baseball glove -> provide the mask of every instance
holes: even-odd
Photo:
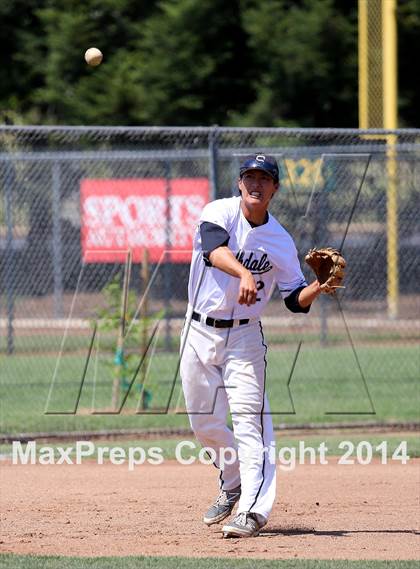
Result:
[[[318,249],[314,248],[310,250],[305,257],[306,263],[313,269],[320,284],[322,292],[329,294],[334,294],[337,288],[345,288],[342,284],[344,277],[344,269],[347,263],[338,250],[330,247]]]

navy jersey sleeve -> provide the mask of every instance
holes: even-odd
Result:
[[[200,226],[201,246],[202,246],[203,256],[205,262],[207,266],[212,266],[209,257],[210,253],[220,246],[225,246],[228,244],[230,237],[228,232],[222,227],[216,224],[209,222],[202,222]]]
[[[308,313],[310,309],[310,305],[306,307],[301,307],[298,300],[299,293],[306,287],[302,286],[297,288],[288,296],[284,300],[286,306],[291,312],[298,313]]]

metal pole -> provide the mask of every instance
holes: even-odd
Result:
[[[164,260],[164,294],[165,316],[165,349],[170,352],[172,348],[171,335],[171,297],[173,288],[172,287],[172,258],[171,254],[172,244],[172,226],[171,203],[171,164],[169,161],[165,161],[164,165],[165,169],[166,187],[166,223],[165,230],[166,252]]]
[[[368,128],[368,7],[367,0],[358,0],[358,63],[359,85],[359,128],[364,129]]]
[[[148,365],[147,360],[147,348],[149,339],[148,336],[148,300],[145,292],[149,283],[149,252],[146,246],[144,249],[141,265],[142,300],[141,319],[141,353],[144,360],[141,369],[141,382],[142,386],[141,399],[141,408],[146,409],[145,387],[146,381],[146,374]]]
[[[12,210],[13,190],[15,179],[15,174],[13,166],[9,161],[5,165],[5,210],[6,232],[5,265],[4,274],[6,297],[7,329],[7,354],[11,355],[14,351],[14,330],[13,326],[14,316],[14,298],[15,294],[14,287],[14,278],[13,274],[14,270],[13,232],[13,214]]]
[[[212,201],[216,199],[218,195],[218,185],[217,181],[218,177],[218,127],[216,124],[211,130],[209,134],[209,170],[210,192],[210,200]]]
[[[61,224],[61,219],[60,204],[61,200],[60,193],[60,177],[61,171],[60,164],[56,162],[52,166],[52,241],[53,263],[54,295],[53,293],[54,318],[59,318],[63,316],[63,290],[62,267],[62,247]]]
[[[382,34],[383,56],[382,62],[383,80],[383,101],[384,123],[383,125],[385,129],[397,129],[397,39],[396,16],[396,4],[395,0],[382,0]]]
[[[324,245],[324,243],[328,243],[328,226],[327,222],[329,210],[329,202],[327,192],[327,186],[328,180],[325,180],[325,182],[319,193],[312,216],[313,220],[312,238],[313,246],[319,247]],[[320,343],[324,348],[328,343],[328,331],[327,308],[327,303],[324,295],[322,294],[320,298],[319,308],[320,328]],[[321,169],[318,174],[321,176]],[[321,164],[319,168],[323,168]]]
[[[321,294],[320,299],[320,342],[323,347],[327,346],[328,342],[328,329],[327,312],[327,308],[328,310],[326,299],[324,294]]]
[[[396,318],[398,314],[399,286],[398,263],[398,212],[397,179],[396,135],[388,135],[387,140],[387,294],[388,314],[389,318]],[[382,17],[383,71],[383,97],[384,129],[397,129],[397,39],[396,16],[396,0],[382,0]]]
[[[395,146],[396,135],[389,135],[387,138],[387,158],[386,162],[387,168],[387,296],[388,316],[395,319],[398,315],[399,289],[399,271],[398,248],[398,207],[397,184],[397,160]]]

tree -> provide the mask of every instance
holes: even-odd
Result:
[[[161,0],[9,0],[0,2],[0,32],[5,40],[1,56],[0,77],[0,102],[3,109],[22,116],[26,122],[47,124],[162,125],[199,125],[272,126],[289,125],[320,127],[358,127],[357,1],[328,0]],[[420,0],[398,0],[400,125],[416,126],[420,96],[412,61],[417,48],[420,31]],[[98,46],[104,53],[104,63],[97,68],[88,68],[82,55],[89,46]]]
[[[22,38],[31,37],[31,53],[39,39],[39,23],[36,18],[35,13],[36,8],[40,3],[36,0],[9,0],[0,2],[0,32],[2,39],[2,49],[0,55],[0,102],[3,113],[3,121],[8,123],[8,116],[21,113],[23,109],[28,110],[27,102],[34,86],[34,81],[31,71],[30,62],[26,63],[25,56],[22,52]],[[39,116],[33,116],[34,123],[39,120]]]
[[[257,1],[248,2],[243,15],[244,26],[250,37],[250,44],[257,59],[254,78],[256,98],[243,117],[236,117],[242,124],[274,126],[295,124],[301,126],[357,126],[357,66],[356,27],[357,11],[353,10],[339,11],[343,2],[335,4],[333,0],[266,0],[263,4]]]
[[[397,4],[398,48],[398,78],[399,100],[399,121],[401,127],[405,126],[418,127],[419,125],[420,92],[417,82],[417,72],[416,55],[419,51],[420,25],[420,0],[400,0]]]
[[[129,93],[132,81],[127,75],[127,55],[138,36],[142,22],[154,9],[155,1],[140,3],[134,0],[43,0],[38,8],[33,8],[31,17],[36,29],[20,30],[17,35],[20,43],[19,58],[22,73],[30,77],[31,87],[24,102],[24,109],[28,112],[33,108],[38,109],[42,122],[71,124],[107,122],[111,124],[123,124],[127,122],[126,107],[130,111],[129,102],[136,98]],[[97,69],[88,68],[83,57],[84,51],[91,46],[96,46],[103,50],[106,64]]]
[[[226,124],[232,112],[242,112],[251,98],[252,54],[247,45],[247,39],[241,25],[240,4],[237,0],[165,0],[159,4],[159,11],[146,21],[138,47],[139,54],[138,79],[141,96],[137,114],[139,122],[147,124]]]

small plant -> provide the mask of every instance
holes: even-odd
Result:
[[[113,340],[110,348],[114,354],[113,360],[104,363],[112,367],[114,380],[118,381],[120,390],[125,393],[130,389],[139,364],[139,359],[144,349],[141,344],[145,329],[147,334],[150,322],[150,318],[135,318],[138,305],[138,299],[134,291],[128,289],[125,302],[123,298],[123,291],[121,274],[117,274],[102,290],[107,305],[97,312],[98,331],[113,334]],[[150,404],[152,396],[151,392],[145,389],[142,383],[136,382],[136,391],[141,394],[142,408],[147,409]],[[135,391],[131,390],[129,395],[133,396]]]

